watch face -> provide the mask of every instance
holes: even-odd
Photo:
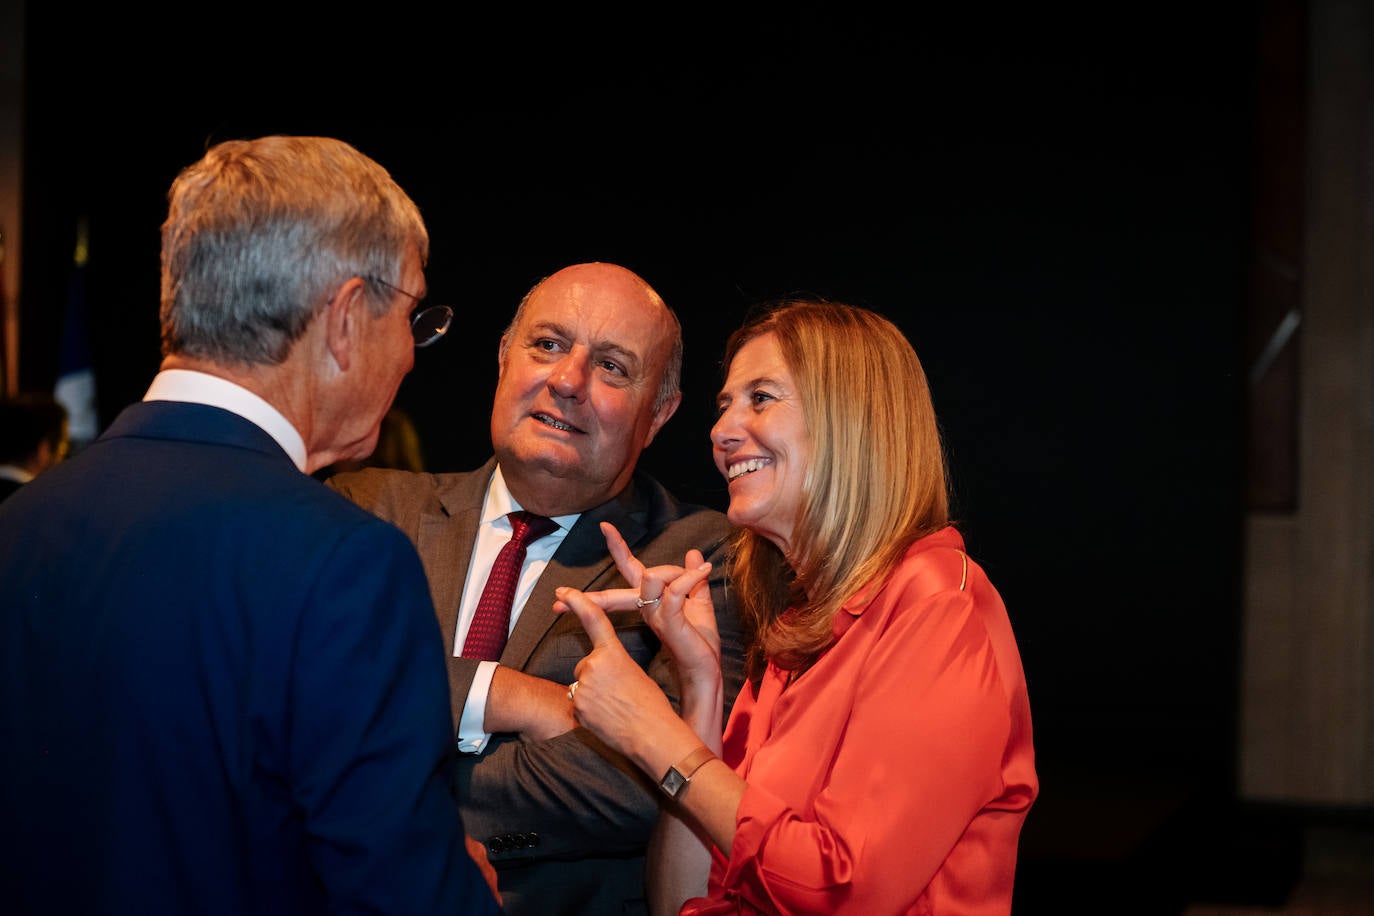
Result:
[[[676,768],[670,768],[660,783],[660,787],[669,797],[676,798],[688,781],[680,774]]]

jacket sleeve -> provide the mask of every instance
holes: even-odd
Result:
[[[446,682],[436,625],[420,563],[410,543],[393,527],[369,520],[345,533],[314,572],[309,603],[303,611],[293,654],[292,693],[286,735],[293,795],[301,810],[310,857],[336,912],[447,913],[494,913],[499,911],[482,875],[464,847],[463,824],[446,775],[450,749]]]

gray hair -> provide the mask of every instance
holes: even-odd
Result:
[[[184,355],[231,365],[280,364],[338,286],[354,275],[398,284],[409,245],[417,246],[422,264],[428,259],[429,236],[417,207],[381,166],[348,144],[332,138],[276,136],[219,143],[179,174],[169,190],[169,212],[162,229],[161,329],[163,355]],[[383,316],[395,294],[368,282],[365,295],[372,315]]]

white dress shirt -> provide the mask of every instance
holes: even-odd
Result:
[[[511,496],[498,466],[488,486],[460,605],[453,654],[459,657],[490,571],[501,548],[510,541],[512,529],[506,514],[523,509]],[[466,753],[481,753],[492,735],[484,729],[484,715],[491,683],[498,662],[481,661],[473,679],[461,717],[457,736],[459,751]],[[514,627],[535,584],[580,514],[554,517],[558,528],[548,535],[529,544],[512,605],[510,627]]]

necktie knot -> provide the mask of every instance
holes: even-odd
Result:
[[[558,527],[556,522],[550,518],[523,511],[509,513],[507,517],[512,525],[512,541],[523,547],[551,533]]]

